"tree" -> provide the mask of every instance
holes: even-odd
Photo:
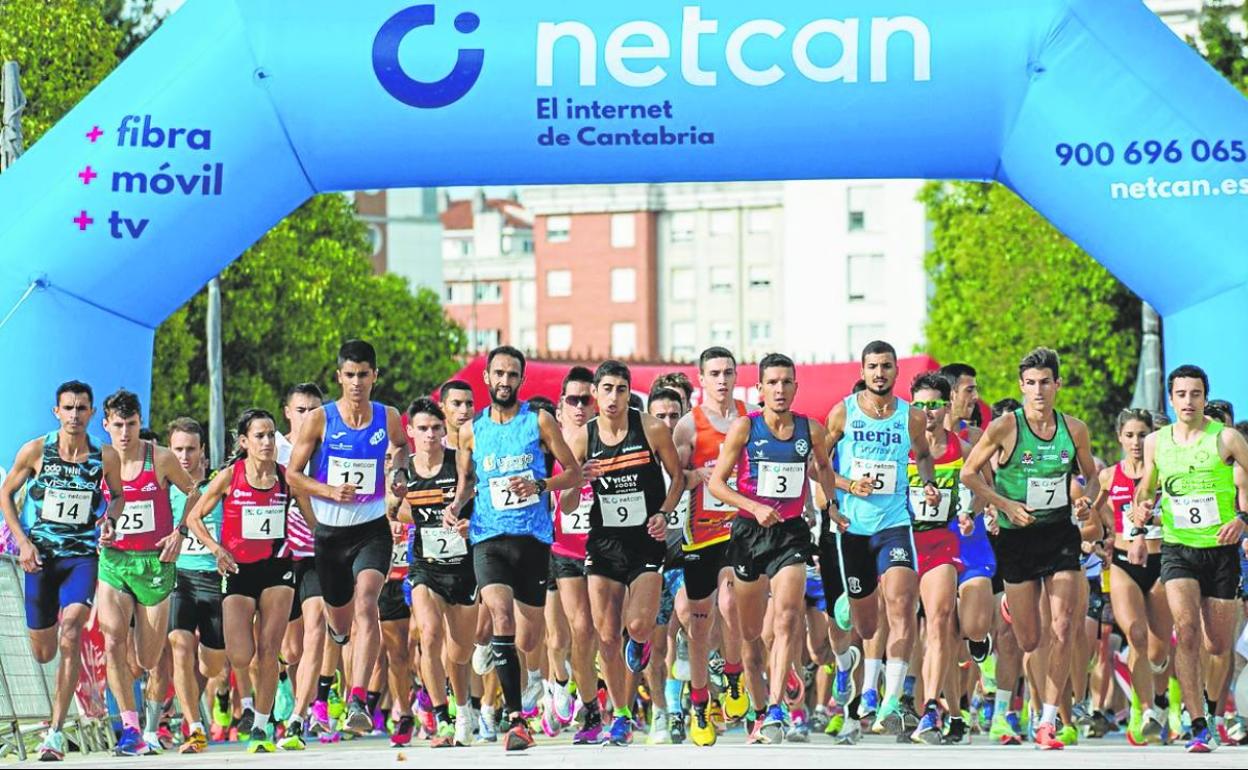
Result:
[[[0,0],[0,61],[11,60],[18,62],[21,72],[21,85],[29,103],[21,121],[27,147],[32,145],[58,120],[89,93],[118,63],[117,50],[123,36],[123,32],[109,25],[101,14],[98,3],[87,0]]]
[[[279,224],[221,274],[225,413],[232,416],[253,405],[277,411],[288,387],[309,380],[330,392],[337,392],[333,378],[337,348],[348,338],[365,338],[378,349],[381,376],[373,398],[402,408],[415,397],[429,393],[458,368],[467,341],[463,330],[445,317],[437,294],[425,288],[413,295],[402,277],[373,274],[365,226],[354,217],[353,209],[344,196],[334,194],[315,197]],[[207,304],[204,290],[160,326],[156,334],[151,425],[158,429],[176,416],[187,415],[207,419],[209,399],[203,333]]]
[[[118,58],[123,60],[156,30],[165,18],[155,13],[155,0],[94,0],[100,7],[101,13],[108,24],[122,33],[116,49]]]
[[[1188,42],[1202,52],[1208,62],[1242,92],[1248,95],[1248,37],[1235,31],[1230,24],[1231,15],[1238,12],[1244,24],[1248,27],[1248,4],[1236,9],[1219,0],[1214,0],[1205,4],[1199,25],[1200,37],[1199,41],[1189,38]]]
[[[1086,253],[1077,247],[1006,187],[994,184],[963,182],[946,185],[930,184],[921,195],[935,228],[935,248],[927,255],[927,268],[935,288],[926,329],[929,352],[941,362],[966,361],[977,367],[984,398],[1018,397],[1017,363],[1028,351],[1042,345],[1055,348],[1062,357],[1060,408],[1088,421],[1097,451],[1104,452],[1113,447],[1113,420],[1118,410],[1129,403],[1139,348],[1140,300]]]

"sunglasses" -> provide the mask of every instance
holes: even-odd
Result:
[[[591,396],[576,396],[568,395],[564,397],[564,402],[570,406],[575,407],[587,407],[591,402]]]
[[[946,400],[933,400],[929,401],[917,401],[913,402],[913,407],[920,410],[929,411],[935,411],[946,407],[950,402]]]

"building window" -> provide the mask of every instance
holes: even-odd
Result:
[[[509,235],[504,235],[501,240],[501,253],[505,255],[511,254],[513,247],[513,237]]]
[[[551,270],[546,272],[547,294],[548,297],[566,297],[571,296],[572,290],[572,274],[570,270]]]
[[[536,282],[531,280],[526,280],[519,283],[520,307],[528,309],[536,307]]]
[[[772,286],[772,269],[768,266],[753,266],[748,269],[748,285],[751,290],[769,290]]]
[[[877,230],[877,220],[880,215],[880,204],[882,192],[882,187],[849,187],[848,192],[848,230],[852,232],[873,231]]]
[[[529,238],[524,238],[522,241],[522,250],[524,254],[530,254],[534,253],[534,248],[533,241]]]
[[[878,254],[864,255],[852,255],[848,256],[848,301],[856,303],[877,303],[882,301],[885,284],[883,273],[884,257]]]
[[[494,329],[478,329],[475,334],[475,346],[477,350],[489,350],[499,346],[501,339],[501,334],[500,330]]]
[[[767,321],[749,322],[749,340],[750,344],[756,346],[771,341],[771,322]]]
[[[611,329],[611,356],[625,358],[635,356],[637,346],[637,332],[635,323],[630,322],[626,323],[613,323]]]
[[[752,210],[748,212],[747,221],[747,226],[749,234],[759,234],[772,232],[773,226],[773,212],[770,210]]]
[[[678,268],[671,271],[671,299],[681,301],[694,299],[696,292],[696,271],[691,268]]]
[[[561,353],[569,351],[572,345],[572,326],[567,324],[552,324],[547,326],[547,333],[546,346],[548,351],[553,352]]]
[[[520,331],[519,340],[521,350],[530,353],[535,352],[537,346],[536,329],[524,329]]]
[[[693,349],[696,345],[696,324],[692,322],[676,322],[671,325],[671,344],[672,348]]]
[[[612,214],[611,219],[611,247],[616,248],[630,248],[635,247],[636,239],[635,227],[636,217],[633,213],[624,213],[622,214]]]
[[[710,212],[710,234],[715,237],[730,236],[736,235],[737,231],[737,212],[734,210],[715,210]]]
[[[502,302],[503,297],[502,284],[494,282],[486,282],[476,284],[476,302],[484,304],[497,304]]]
[[[381,227],[375,224],[368,225],[368,231],[373,257],[379,255],[383,248],[385,243],[385,239]]]
[[[731,323],[719,322],[711,323],[710,332],[710,341],[712,345],[720,345],[729,347],[733,345],[735,336],[734,327]]]
[[[445,290],[446,304],[451,305],[470,305],[472,302],[472,285],[467,283],[448,283]]]
[[[632,268],[611,269],[611,301],[617,303],[630,303],[636,301],[636,270]]]
[[[685,242],[692,241],[694,237],[696,226],[696,214],[693,212],[679,212],[672,215],[671,222],[671,240],[674,242]]]
[[[718,293],[731,292],[734,287],[736,271],[732,268],[728,267],[713,267],[710,271],[710,287],[712,292]]]
[[[571,217],[567,216],[551,216],[546,218],[547,238],[548,243],[558,243],[567,242],[570,238]]]
[[[885,336],[885,327],[881,324],[864,324],[862,325],[852,325],[848,327],[848,335],[849,357],[854,360],[858,360],[862,351],[870,342],[881,339]]]
[[[473,243],[471,239],[462,239],[458,241],[460,257],[470,257],[473,253]]]

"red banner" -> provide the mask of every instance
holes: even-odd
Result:
[[[861,366],[857,363],[799,364],[797,368],[798,391],[794,407],[796,411],[823,421],[834,405],[850,393],[856,381],[861,378]],[[562,381],[568,370],[579,362],[559,362],[531,360],[527,363],[524,383],[519,396],[525,399],[538,395],[557,401],[561,393]],[[630,364],[633,391],[646,398],[652,382],[661,375],[673,372],[683,372],[689,377],[695,389],[693,404],[699,403],[701,395],[697,377],[697,365],[670,365]],[[479,356],[471,361],[451,379],[465,380],[473,389],[475,404],[478,411],[489,403],[489,395],[484,381],[485,357]],[[918,374],[939,369],[938,362],[927,356],[900,359],[896,394],[908,398],[911,382]],[[758,372],[756,365],[744,364],[739,367],[735,397],[749,405],[757,405],[760,401],[757,388]],[[593,370],[597,362],[579,364]]]

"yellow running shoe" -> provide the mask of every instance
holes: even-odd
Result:
[[[727,686],[722,695],[722,705],[723,713],[726,719],[733,722],[743,719],[749,710],[750,702],[747,694],[745,694],[741,685],[741,674],[728,674],[727,679]]]
[[[718,737],[718,733],[708,714],[708,708],[695,706],[692,710],[691,718],[688,730],[688,734],[693,743],[698,746],[711,746],[715,744]]]
[[[202,729],[195,729],[179,748],[179,753],[186,754],[201,753],[207,749],[208,745],[208,740]]]

